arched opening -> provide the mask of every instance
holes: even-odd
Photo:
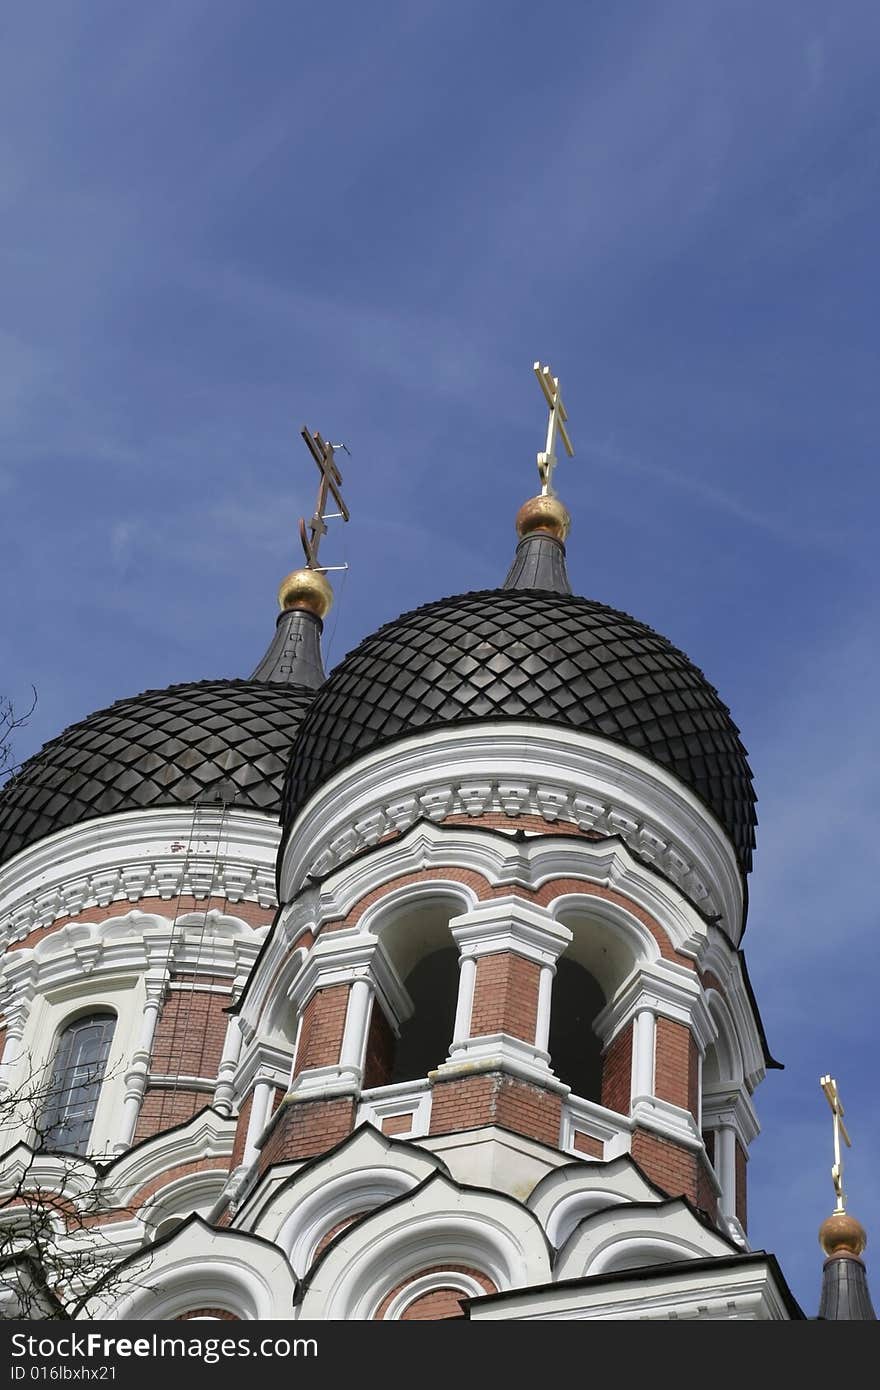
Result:
[[[414,1011],[402,1025],[395,1049],[390,1081],[394,1083],[422,1078],[441,1064],[448,1054],[455,1018],[459,971],[457,947],[452,944],[441,946],[420,959],[405,978],[404,983]]]
[[[115,1013],[105,1010],[80,1016],[67,1024],[59,1035],[44,1105],[38,1122],[37,1148],[86,1156],[116,1021]]]
[[[602,1044],[593,1029],[593,1022],[605,1005],[605,995],[594,976],[576,960],[563,956],[558,962],[553,985],[549,1037],[550,1064],[557,1077],[571,1088],[574,1094],[587,1100],[600,1101],[602,1089]]]
[[[378,1004],[374,1004],[368,1041],[365,1076],[367,1086],[381,1086],[422,1079],[446,1060],[452,1040],[459,985],[459,952],[448,926],[452,918],[459,916],[470,905],[460,892],[431,886],[383,907],[380,916],[369,925],[380,939],[385,956],[408,998],[409,1012],[392,1025],[384,1016]]]

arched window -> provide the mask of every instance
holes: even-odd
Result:
[[[101,1012],[79,1017],[66,1026],[60,1034],[47,1095],[47,1101],[40,1120],[40,1145],[44,1148],[82,1155],[86,1154],[116,1020],[111,1012]]]
[[[451,945],[434,951],[420,960],[406,978],[405,985],[413,1006],[413,1014],[402,1026],[396,1048],[391,1082],[400,1082],[424,1077],[445,1060],[451,1043],[455,1018],[459,972],[459,951]]]
[[[605,1005],[605,996],[596,979],[576,960],[563,956],[558,962],[553,986],[549,1036],[551,1067],[560,1080],[569,1085],[576,1096],[587,1100],[600,1101],[602,1087],[602,1045],[591,1024]]]

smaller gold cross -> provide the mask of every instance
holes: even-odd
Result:
[[[319,563],[319,551],[321,540],[327,533],[326,520],[333,519],[349,520],[349,513],[341,493],[342,476],[334,457],[335,448],[345,446],[333,445],[323,439],[319,432],[312,434],[304,426],[301,433],[320,471],[320,481],[315,511],[308,525],[302,517],[299,522],[300,537],[308,568],[316,570],[324,568]],[[338,510],[334,515],[327,512],[328,498],[331,494]]]
[[[843,1122],[844,1110],[840,1097],[836,1081],[829,1074],[820,1078],[820,1084],[832,1111],[834,1130],[834,1146],[835,1160],[831,1171],[836,1197],[835,1212],[840,1213],[845,1212],[845,1195],[843,1189],[843,1172],[840,1139],[841,1133],[847,1146],[851,1148],[851,1141]]]
[[[533,368],[550,411],[545,450],[537,454],[537,465],[542,484],[541,495],[553,495],[552,475],[557,463],[556,454],[556,441],[557,433],[561,435],[568,457],[574,457],[574,450],[566,426],[568,417],[562,398],[559,378],[553,376],[549,366],[535,362]]]

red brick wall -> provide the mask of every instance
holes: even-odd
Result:
[[[310,1157],[324,1152],[338,1143],[350,1133],[354,1125],[355,1105],[354,1100],[346,1097],[337,1099],[293,1102],[288,1101],[279,1108],[274,1126],[261,1151],[258,1170],[262,1173],[271,1165],[285,1160]]]
[[[498,1091],[496,1105],[497,1123],[515,1132],[535,1139],[552,1147],[559,1147],[562,1102],[558,1094],[546,1091],[538,1086],[503,1077]]]
[[[395,1038],[391,1025],[378,1001],[374,997],[373,1001],[365,1057],[363,1085],[366,1089],[389,1084],[392,1073],[394,1060]]]
[[[503,1031],[530,1044],[535,1042],[540,964],[508,951],[478,958],[470,1033],[474,1037]]]
[[[430,1134],[443,1134],[485,1125],[496,1124],[554,1147],[558,1147],[561,1116],[561,1102],[558,1095],[540,1087],[506,1077],[499,1073],[488,1074],[439,1082],[434,1085]]]
[[[175,1320],[191,1320],[203,1318],[207,1318],[219,1320],[240,1320],[237,1315],[222,1309],[214,1307],[206,1307],[193,1310],[189,1312],[179,1315]]]
[[[746,1152],[737,1140],[736,1142],[735,1166],[736,1170],[736,1215],[744,1231],[747,1231],[747,1167],[748,1157]]]
[[[461,1300],[469,1296],[457,1288],[443,1288],[432,1291],[413,1301],[404,1311],[401,1320],[437,1320],[462,1317]],[[468,1275],[488,1293],[497,1292],[496,1286],[483,1272],[467,1266],[450,1264],[432,1267],[409,1276],[388,1293],[381,1303],[375,1315],[375,1320],[383,1320],[388,1308],[396,1296],[409,1285],[428,1274],[457,1272]]]
[[[183,989],[172,989],[166,997],[159,1017],[154,1040],[151,1067],[153,1073],[216,1078],[228,1028],[228,1015],[223,1011],[231,1004],[231,990],[227,989],[222,993],[188,988],[192,977],[172,981],[183,985]],[[198,984],[213,984],[213,977],[199,977]]]
[[[593,1157],[601,1159],[604,1155],[604,1144],[592,1136],[576,1131],[573,1136],[572,1144],[575,1150]]]
[[[689,1028],[684,1024],[659,1016],[656,1026],[655,1094],[660,1098],[688,1110],[696,1117],[698,1104],[698,1053]]]
[[[133,1142],[137,1143],[188,1120],[200,1110],[211,1104],[212,1097],[209,1093],[167,1088],[152,1088],[148,1087],[141,1108]]]
[[[444,1134],[494,1122],[494,1099],[498,1077],[493,1073],[435,1083],[433,1089],[430,1134]]]
[[[247,1134],[253,1102],[253,1091],[251,1091],[240,1107],[231,1161],[231,1168],[236,1168],[242,1161],[245,1151]]]
[[[381,1126],[382,1133],[390,1137],[400,1134],[408,1135],[412,1128],[413,1117],[411,1113],[397,1115],[389,1115],[382,1119]]]
[[[323,1251],[335,1237],[362,1217],[366,1213],[362,1211],[348,1216],[330,1228],[319,1241],[312,1257],[312,1263],[317,1260]]]
[[[636,1128],[632,1141],[632,1156],[649,1178],[670,1196],[686,1195],[693,1203],[698,1204],[697,1179],[697,1165],[695,1153],[666,1139]]]
[[[632,1157],[654,1183],[670,1196],[684,1195],[695,1205],[708,1212],[713,1220],[717,1215],[717,1201],[709,1168],[703,1153],[687,1149],[671,1141],[636,1128],[632,1141]]]
[[[307,1068],[331,1065],[339,1061],[350,987],[346,983],[319,990],[314,994],[305,1007],[293,1075],[299,1074]]]
[[[718,1208],[718,1201],[714,1181],[714,1175],[706,1156],[697,1154],[697,1192],[696,1205],[709,1214],[713,1220],[717,1220]]]
[[[612,1041],[605,1050],[603,1064],[601,1102],[607,1108],[619,1114],[629,1115],[631,1099],[633,1032],[633,1024],[631,1021]]]

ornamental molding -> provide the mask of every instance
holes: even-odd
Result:
[[[200,806],[158,808],[108,816],[61,830],[20,852],[0,868],[0,950],[63,917],[73,917],[89,907],[107,907],[115,901],[154,898],[172,901],[182,895],[198,899],[221,898],[231,903],[250,901],[268,910],[275,906],[275,862],[281,833],[275,821],[259,813]]]
[[[377,992],[386,1012],[401,1023],[412,1014],[413,1005],[382,944],[376,936],[355,929],[337,931],[322,937],[316,942],[291,986],[288,995],[294,1016],[301,1011],[316,991],[338,985],[350,985],[361,979]]]
[[[480,1269],[500,1290],[548,1282],[552,1277],[550,1249],[537,1219],[517,1200],[500,1193],[456,1183],[437,1172],[415,1188],[405,1202],[391,1202],[362,1218],[339,1236],[305,1277],[299,1318],[370,1320],[385,1297],[402,1283],[422,1274],[426,1268],[452,1263]]]
[[[606,1047],[640,1011],[647,1010],[656,1018],[663,1017],[679,1023],[689,1028],[702,1055],[717,1035],[700,983],[693,972],[675,962],[659,958],[651,964],[636,971],[613,1000],[596,1017],[592,1026]]]
[[[520,898],[511,895],[481,903],[475,910],[450,919],[450,933],[458,945],[461,958],[479,958],[494,954],[510,952],[540,965],[555,969],[555,962],[574,938],[571,930],[555,920],[546,909],[533,906]]]
[[[99,923],[76,922],[64,925],[33,946],[12,950],[0,959],[0,1012],[26,1017],[36,996],[64,992],[89,998],[97,981],[135,979],[149,972],[160,972],[163,983],[170,972],[226,975],[231,987],[236,976],[252,967],[260,947],[253,930],[245,921],[212,908],[208,913],[187,913],[176,920],[134,909],[120,917],[107,919]],[[150,983],[155,987],[158,981],[152,975]]]
[[[523,723],[429,731],[375,751],[334,776],[307,801],[294,822],[279,862],[282,901],[290,901],[309,878],[324,877],[355,855],[423,819],[439,823],[453,816],[479,817],[498,812],[508,817],[537,816],[549,823],[570,822],[583,831],[621,838],[638,856],[679,887],[706,917],[719,917],[731,936],[739,936],[743,911],[742,881],[732,843],[712,812],[672,775],[637,753],[589,734]]]
[[[210,1108],[200,1112],[184,1125],[164,1132],[133,1147],[114,1162],[105,1177],[105,1185],[122,1206],[148,1184],[173,1173],[168,1182],[179,1180],[176,1170],[188,1164],[211,1158],[228,1159],[232,1153],[237,1121],[220,1115],[216,1110]],[[165,1184],[148,1198],[151,1204],[158,1200],[165,1189]],[[188,1180],[194,1174],[186,1174]]]
[[[753,1091],[766,1074],[765,1053],[757,1021],[745,982],[743,959],[717,927],[710,927],[700,946],[697,958],[698,969],[704,974],[714,974],[722,987],[724,1002],[731,1016],[736,1040],[741,1052],[744,1077],[749,1090]],[[708,989],[710,999],[713,991]]]
[[[534,892],[557,879],[584,880],[584,892],[569,889],[543,908],[512,893],[503,899],[543,928],[572,912],[584,912],[610,922],[625,924],[643,962],[659,957],[659,944],[636,912],[588,888],[609,889],[651,917],[678,953],[694,958],[705,946],[709,926],[679,890],[631,854],[621,839],[595,841],[585,838],[534,838],[519,840],[502,830],[421,821],[402,835],[339,867],[320,885],[310,884],[280,913],[241,1005],[242,1030],[263,1031],[263,1019],[275,1010],[278,993],[291,979],[290,959],[305,934],[318,937],[327,926],[345,920],[358,904],[370,900],[352,931],[379,934],[390,915],[441,894],[453,899],[451,917],[495,911],[498,899],[479,899],[477,889],[451,873],[469,870],[483,878],[489,888],[510,887]],[[335,937],[351,929],[335,926],[325,935]]]
[[[760,1131],[760,1127],[752,1101],[744,1086],[735,1090],[730,1087],[711,1085],[703,1088],[702,1103],[702,1125],[704,1130],[731,1128],[745,1154]]]

